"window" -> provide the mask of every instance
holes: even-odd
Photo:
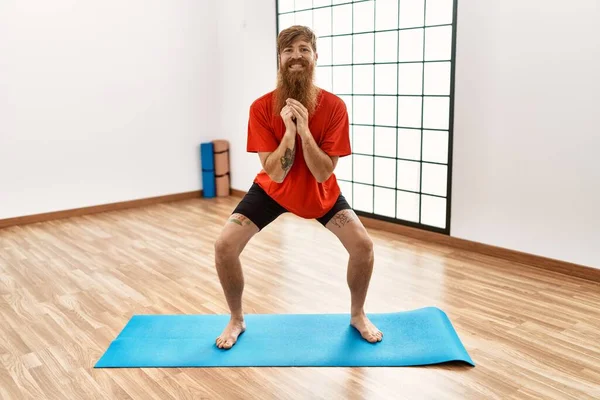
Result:
[[[317,46],[319,57],[316,74],[317,85],[341,97],[347,105],[351,123],[352,155],[340,159],[336,174],[343,193],[358,214],[443,233],[449,233],[450,211],[455,30],[455,0],[277,0],[277,32],[295,24],[312,27],[318,37]]]

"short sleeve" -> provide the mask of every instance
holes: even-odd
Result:
[[[349,128],[349,119],[347,109],[345,103],[340,99],[335,106],[334,111],[329,126],[325,129],[322,141],[320,147],[324,152],[330,156],[346,156],[351,154],[351,150]]]
[[[268,117],[270,114],[265,112],[261,103],[255,101],[250,107],[247,137],[247,152],[268,152],[275,151],[279,145],[274,134],[273,130],[270,125]]]

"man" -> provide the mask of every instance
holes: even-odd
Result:
[[[250,108],[247,151],[258,153],[263,168],[257,175],[251,188],[232,213],[215,244],[215,259],[217,272],[231,313],[230,321],[216,341],[218,348],[230,349],[235,343],[239,335],[246,330],[242,305],[244,279],[239,256],[251,238],[284,212],[291,212],[303,218],[316,219],[338,237],[349,254],[347,281],[351,294],[350,323],[369,342],[381,341],[383,335],[368,319],[363,308],[374,264],[373,245],[366,230],[341,193],[334,172],[339,157],[350,155],[349,121],[345,103],[338,97],[314,85],[314,72],[317,59],[315,35],[308,27],[293,26],[280,33],[277,43],[280,64],[276,89],[254,101]]]

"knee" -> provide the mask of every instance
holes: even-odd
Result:
[[[373,257],[374,249],[373,242],[368,235],[362,235],[355,241],[350,249],[349,254],[350,252],[350,257],[357,259],[371,260]]]
[[[238,246],[236,244],[232,239],[226,236],[221,235],[217,239],[214,244],[215,256],[217,262],[222,261],[226,261],[235,258],[239,256],[239,252],[237,249]]]

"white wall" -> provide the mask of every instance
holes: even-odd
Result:
[[[216,47],[215,3],[211,1],[183,0],[172,1],[118,0],[76,1],[72,0],[0,1],[0,219],[201,189],[198,143],[217,137],[216,101],[218,71],[213,60]]]
[[[459,0],[457,57],[454,161],[451,234],[457,237],[585,265],[600,267],[600,122],[600,35],[596,26],[600,16],[598,0],[579,0],[571,2],[536,0],[525,2],[518,0],[493,1]]]
[[[255,99],[275,88],[277,70],[275,0],[255,0],[251,1],[237,0],[228,0],[218,2],[218,29],[219,63],[218,68],[221,73],[220,89],[222,98],[220,104],[219,118],[221,135],[230,141],[231,186],[240,190],[248,190],[261,167],[258,155],[246,153],[249,107]]]

